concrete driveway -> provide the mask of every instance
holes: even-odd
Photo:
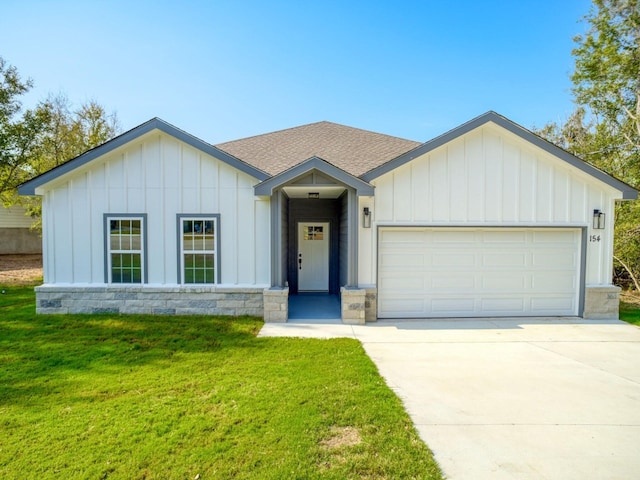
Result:
[[[451,479],[640,479],[640,329],[622,322],[606,320],[598,321],[570,318],[528,319],[457,319],[382,321],[364,326],[312,323],[266,324],[260,336],[349,337],[359,339],[390,387],[399,395],[423,439],[433,451],[446,476]]]

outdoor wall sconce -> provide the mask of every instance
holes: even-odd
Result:
[[[605,227],[605,214],[599,210],[598,209],[594,209],[593,214],[593,229],[604,229]]]
[[[371,228],[371,212],[369,208],[370,207],[364,207],[363,212],[363,228]]]
[[[319,199],[320,197],[320,193],[318,192],[309,192],[308,194],[308,198],[311,199]]]

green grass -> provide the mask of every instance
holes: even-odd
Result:
[[[640,307],[638,304],[623,302],[622,300],[620,303],[620,312],[619,310],[620,319],[629,323],[634,324],[640,326]]]
[[[262,320],[251,318],[67,315],[35,316],[32,287],[1,287],[7,291],[0,296],[0,478],[129,479],[247,479],[442,478],[439,469],[426,446],[420,440],[399,399],[389,390],[359,343],[349,339],[331,340],[256,338]],[[340,434],[346,432],[353,434],[341,441]]]

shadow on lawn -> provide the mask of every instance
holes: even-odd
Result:
[[[217,358],[227,348],[241,349],[258,347],[255,337],[263,322],[259,319],[250,317],[157,316],[135,315],[36,315],[33,290],[29,288],[4,288],[5,293],[0,295],[0,404],[14,403],[61,391],[80,374],[121,375],[148,364],[169,365],[178,354],[208,353]]]

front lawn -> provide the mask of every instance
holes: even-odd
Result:
[[[634,324],[640,326],[640,297],[627,294],[624,298],[620,303],[619,311],[619,315],[620,319],[629,323]]]
[[[397,397],[387,387],[358,341],[346,339],[331,340],[255,338],[262,321],[254,318],[179,317],[79,315],[35,316],[33,288],[1,287],[6,292],[0,295],[0,478],[191,479],[249,479],[442,478],[438,468],[426,446],[422,443]]]

